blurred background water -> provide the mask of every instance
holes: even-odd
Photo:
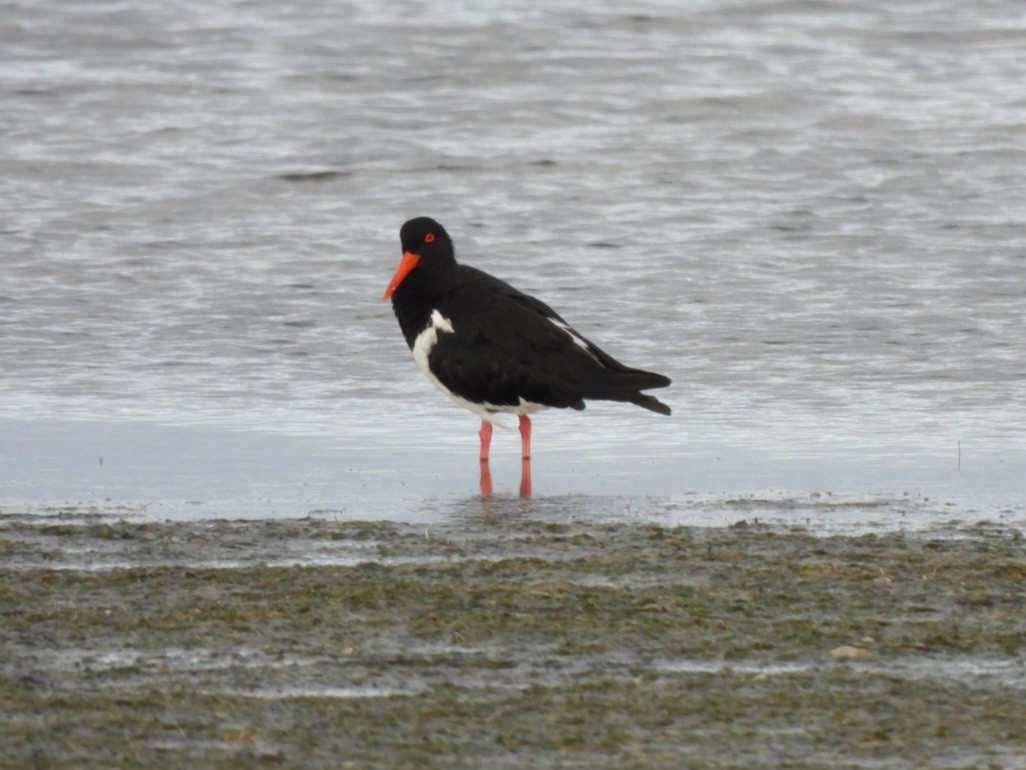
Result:
[[[427,3],[227,1],[165,2],[6,2],[0,24],[0,502],[213,499],[297,501],[293,513],[323,502],[357,501],[371,487],[383,513],[410,514],[404,495],[446,500],[475,490],[476,419],[437,393],[418,373],[381,293],[399,258],[398,227],[410,215],[434,215],[455,237],[459,257],[541,297],[616,358],[672,376],[670,419],[620,405],[594,404],[584,414],[544,413],[535,423],[535,488],[542,493],[674,495],[715,491],[732,496],[760,489],[977,492],[1020,501],[1026,486],[1026,184],[1026,6],[1014,0],[677,2]],[[497,485],[515,489],[516,435],[496,436]]]

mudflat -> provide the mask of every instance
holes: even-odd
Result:
[[[1026,544],[1018,532],[985,522],[930,532],[829,536],[743,521],[731,527],[673,528],[631,522],[592,524],[583,515],[567,520],[482,515],[430,526],[325,520],[140,522],[127,513],[56,512],[44,519],[9,511],[0,517],[0,762],[4,768],[397,768],[752,768],[1026,767]]]

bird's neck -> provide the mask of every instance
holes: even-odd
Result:
[[[439,299],[446,292],[448,270],[417,274],[416,270],[408,276],[392,295],[392,306],[406,341],[411,348],[417,336],[430,324],[432,312],[437,309]]]

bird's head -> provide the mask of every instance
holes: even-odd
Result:
[[[388,300],[399,286],[415,269],[420,271],[431,270],[454,263],[453,243],[445,229],[436,221],[428,217],[417,217],[404,223],[400,231],[401,244],[403,255],[400,264],[382,296],[382,300]]]

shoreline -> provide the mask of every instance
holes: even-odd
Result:
[[[475,507],[480,487],[476,448],[451,436],[433,441],[422,435],[402,447],[378,437],[348,439],[274,434],[210,424],[176,427],[151,423],[0,420],[4,441],[0,442],[0,510],[89,508],[102,512],[119,506],[120,514],[149,521],[178,520],[301,518],[314,511],[338,519],[442,523]],[[652,523],[726,526],[742,518],[756,517],[784,524],[801,524],[801,515],[825,521],[848,518],[855,524],[874,517],[907,528],[929,528],[938,518],[961,518],[965,524],[1004,511],[1026,531],[1026,454],[1020,445],[984,448],[966,443],[961,467],[954,452],[939,456],[918,445],[893,455],[898,448],[823,447],[823,451],[796,455],[794,446],[750,444],[741,433],[729,444],[698,440],[671,446],[652,434],[620,448],[601,443],[621,434],[622,425],[582,426],[578,448],[556,443],[563,420],[557,413],[546,439],[537,441],[532,471],[534,493],[528,515],[543,516],[566,500],[564,519],[584,503],[591,518],[624,521],[639,509]],[[490,465],[496,496],[491,508],[520,511],[506,501],[519,490],[520,460],[512,444],[502,443]]]

